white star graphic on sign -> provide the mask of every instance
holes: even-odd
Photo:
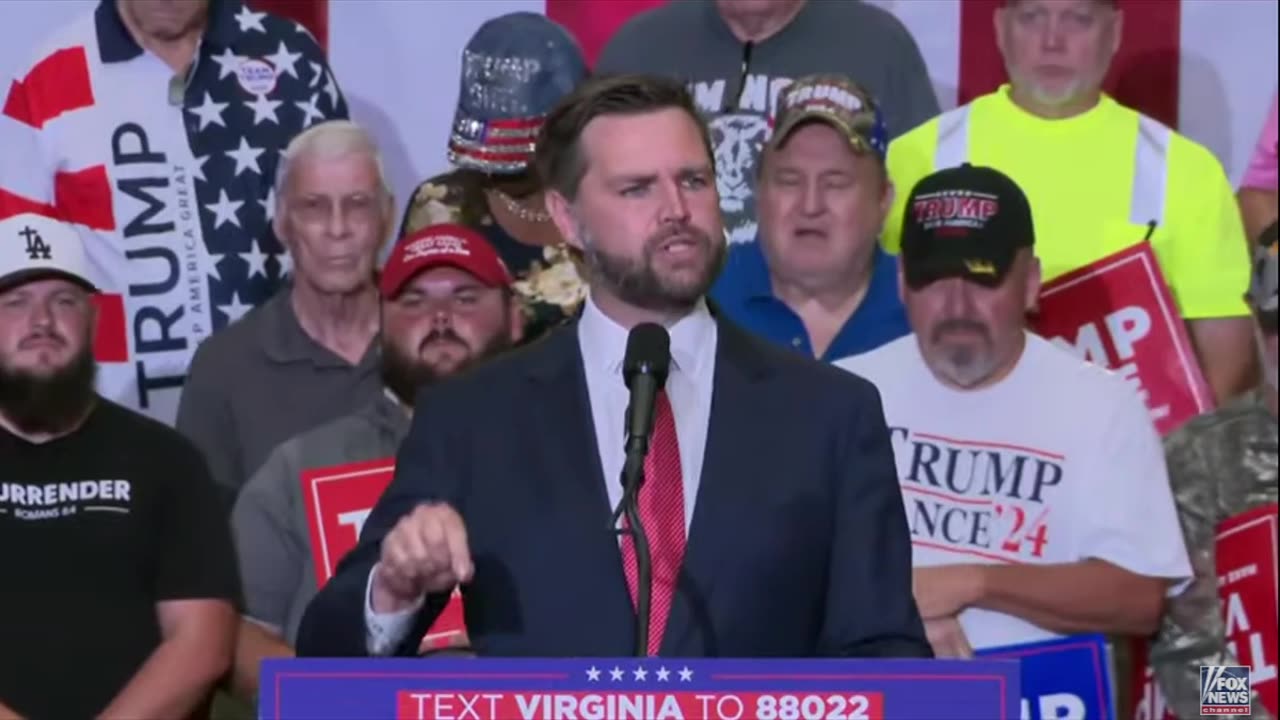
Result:
[[[647,670],[641,667],[634,670],[633,672],[633,676],[636,681],[645,681],[647,678]]]
[[[237,149],[226,151],[226,155],[235,161],[235,169],[232,176],[238,176],[246,170],[251,170],[256,174],[262,174],[257,158],[266,151],[260,148],[255,148],[249,145],[246,136],[241,136],[240,144]]]
[[[211,124],[216,124],[223,127],[226,127],[221,114],[230,103],[218,103],[213,101],[211,95],[206,91],[203,104],[197,107],[189,108],[188,111],[199,117],[200,121],[199,130],[203,130]]]
[[[282,101],[268,99],[265,95],[258,95],[251,101],[246,101],[245,105],[253,111],[254,115],[253,123],[256,125],[266,121],[278,124],[278,119],[276,115],[276,110],[282,103]]]
[[[265,199],[256,201],[263,207],[267,221],[269,222],[274,219],[275,207],[276,203],[274,193],[274,186],[268,189],[268,194]]]
[[[693,671],[686,666],[679,671],[680,680],[683,682],[691,681],[693,675]]]
[[[620,668],[615,666],[610,672],[610,677],[611,681],[621,681],[623,677],[624,671]]]
[[[276,68],[278,75],[288,74],[296,78],[299,77],[295,68],[297,61],[302,57],[302,53],[290,53],[282,40],[275,54],[264,56],[269,63]]]
[[[313,120],[320,120],[324,117],[317,107],[318,95],[312,95],[306,102],[298,101],[294,103],[304,114],[303,123],[303,128],[307,128],[312,124]]]
[[[270,255],[261,251],[258,243],[256,240],[251,243],[251,247],[249,253],[239,253],[240,257],[247,263],[248,267],[247,278],[251,279],[256,275],[261,274],[264,279],[268,277],[266,266],[266,262]]]
[[[266,33],[265,28],[262,23],[267,13],[250,11],[245,5],[235,17],[241,32],[247,32],[251,29],[261,32]]]
[[[323,92],[330,98],[330,107],[336,110],[338,101],[339,92],[332,71],[326,74],[326,80]]]
[[[226,189],[220,189],[218,202],[205,205],[205,209],[213,213],[215,217],[214,224],[214,230],[218,229],[223,224],[229,222],[237,227],[241,227],[237,214],[239,208],[243,205],[243,201],[233,201],[229,199]]]
[[[311,78],[308,84],[309,87],[314,88],[319,84],[324,74],[323,68],[319,63],[308,61],[308,65],[311,71]]]
[[[663,682],[667,681],[671,673],[664,667],[660,667],[656,672],[656,679]]]
[[[200,157],[198,156],[193,158],[193,163],[191,171],[193,177],[202,182],[207,182],[203,172],[203,168],[210,156],[206,156]]]
[[[599,680],[601,672],[599,669],[593,666],[586,671],[588,680],[594,682]]]
[[[279,277],[282,278],[292,274],[293,264],[291,256],[287,251],[279,254],[272,254],[279,266]]]
[[[233,75],[237,73],[244,59],[237,55],[228,47],[221,55],[210,58],[219,65],[219,80],[223,79],[230,75]]]
[[[232,303],[225,305],[218,305],[217,307],[227,318],[229,324],[238,320],[245,314],[252,309],[253,306],[241,303],[237,293],[233,291],[232,298]]]

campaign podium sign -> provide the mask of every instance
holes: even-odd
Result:
[[[1039,298],[1039,309],[1031,324],[1035,332],[1093,364],[1111,369],[1130,382],[1145,401],[1160,435],[1164,436],[1188,420],[1212,408],[1212,395],[1202,372],[1184,324],[1149,243],[1145,241],[1045,283]]]
[[[267,659],[261,663],[259,717],[265,720],[366,720],[370,718],[405,720],[564,720],[577,719],[656,720],[1016,720],[1019,716],[1019,663],[1006,660],[758,660],[653,658],[513,659]]]
[[[1252,690],[1256,692],[1261,703],[1273,717],[1277,716],[1277,671],[1278,629],[1277,564],[1280,557],[1277,547],[1278,504],[1272,503],[1231,517],[1218,525],[1215,536],[1215,562],[1228,651],[1238,660],[1237,664],[1249,666]]]
[[[1101,634],[1066,637],[1059,639],[986,649],[977,652],[978,657],[1020,660],[1021,720],[1056,720],[1061,717],[1079,720],[1100,720],[1112,717],[1112,691],[1108,666],[1106,638]]]
[[[338,562],[356,546],[365,521],[395,474],[394,457],[374,460],[305,470],[301,473],[302,495],[309,532],[311,551],[318,585],[323,586],[333,575]],[[424,636],[420,647],[424,651],[465,645],[467,641],[462,595],[456,589],[448,603]]]

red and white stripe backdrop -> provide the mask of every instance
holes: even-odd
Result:
[[[545,12],[574,31],[593,58],[612,31],[632,14],[668,0],[285,0],[249,0],[255,7],[277,11],[302,21],[329,49],[332,64],[356,118],[378,135],[387,154],[388,171],[402,203],[416,181],[446,168],[444,144],[456,95],[460,52],[467,39],[487,17],[518,10]],[[1277,0],[1120,0],[1126,16],[1122,49],[1107,85],[1119,98],[1208,145],[1221,159],[1233,180],[1241,175],[1277,82]],[[1003,79],[1003,69],[993,40],[992,13],[1001,0],[869,0],[897,14],[911,30],[923,52],[942,105],[947,108],[990,90]],[[0,73],[7,75],[29,58],[34,40],[69,17],[92,7],[97,0],[3,0],[5,22],[0,24]]]

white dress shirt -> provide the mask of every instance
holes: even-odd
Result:
[[[701,475],[710,416],[718,336],[716,324],[704,302],[699,302],[695,310],[668,327],[672,362],[666,385],[676,424],[683,479],[686,533],[690,526]],[[577,327],[586,381],[605,484],[611,508],[616,508],[622,498],[621,473],[625,461],[626,415],[630,395],[621,373],[629,331],[605,315],[589,296]],[[372,571],[367,584],[365,614],[368,650],[372,656],[388,655],[403,640],[424,600],[420,598],[413,606],[397,613],[377,613],[372,610],[371,595],[373,575]]]

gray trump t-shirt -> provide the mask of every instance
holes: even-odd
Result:
[[[818,73],[842,73],[867,89],[882,107],[891,139],[936,116],[940,111],[921,53],[905,26],[889,12],[858,0],[809,0],[794,20],[781,31],[752,47],[744,76],[744,45],[729,30],[711,0],[676,0],[634,17],[611,38],[596,65],[597,73],[638,72],[685,79],[701,111],[706,114],[714,146],[718,188],[730,243],[754,242],[757,231],[754,193],[757,161],[771,130],[768,123],[780,91],[798,77]]]

